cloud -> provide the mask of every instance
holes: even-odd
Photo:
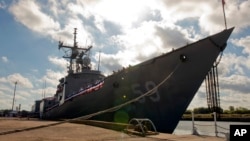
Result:
[[[221,102],[220,102],[222,107],[225,109],[228,109],[229,106],[242,107],[244,107],[249,108],[250,104],[249,103],[250,95],[244,94],[239,93],[234,91],[222,91],[221,94],[220,98]]]
[[[59,79],[60,79],[66,75],[67,71],[67,69],[66,71],[68,63],[65,59],[51,56],[48,57],[48,58],[50,62],[56,66],[58,66],[60,68],[59,71],[55,71],[51,69],[47,69],[45,74],[40,81],[41,84],[42,82],[43,86],[45,82],[47,85],[48,86],[54,87],[54,91],[55,90],[57,85],[58,85],[59,81],[58,83]],[[51,93],[51,88],[50,91]]]
[[[34,78],[33,77],[32,82],[27,78],[26,78],[20,74],[16,73],[8,76],[6,78],[4,77],[0,78],[0,85],[2,86],[0,89],[0,97],[6,95],[5,98],[6,101],[9,101],[9,103],[12,103],[13,94],[14,82],[18,81],[17,82],[16,101],[16,105],[20,103],[21,105],[22,103],[22,109],[30,110],[32,103],[33,105],[34,100],[40,99],[42,98],[42,94],[45,93],[46,97],[55,95],[56,88],[58,81],[61,77],[65,76],[66,75],[60,72],[56,72],[51,70],[47,70],[46,74],[40,78]],[[0,109],[4,109],[2,107],[9,107],[8,103],[2,102],[6,105],[2,105]],[[35,86],[32,85],[32,83],[35,83]]]
[[[190,42],[186,37],[185,39],[185,34],[181,32],[184,32],[177,28],[168,28],[164,27],[156,26],[156,33],[154,33],[158,36],[159,36],[163,43],[163,47],[166,48],[178,48],[183,46],[189,43]],[[179,40],[176,40],[177,39]]]
[[[9,83],[13,83],[17,82],[18,85],[19,83],[22,87],[29,88],[33,88],[33,86],[29,79],[25,77],[18,73],[13,73],[15,74],[12,74],[8,76],[7,75],[7,80]]]
[[[250,26],[249,19],[250,21],[250,16],[248,13],[249,9],[250,1],[242,1],[228,0],[227,2],[226,0],[225,11],[227,23],[227,26],[230,27],[234,26],[237,27],[235,31],[239,31],[245,28]],[[202,17],[200,23],[201,26],[204,27],[204,30],[210,32],[208,33],[212,33],[219,30],[224,28],[224,21],[222,9],[221,5],[222,4],[215,1],[213,1],[214,3],[213,2],[214,7],[210,7],[212,8],[212,11],[211,11]],[[220,11],[222,12],[217,12]]]
[[[8,58],[6,56],[2,56],[1,58],[4,63],[5,63],[9,62]]]
[[[122,33],[123,34],[115,35],[109,38],[112,43],[110,47],[106,45],[101,49],[104,50],[101,54],[101,68],[104,69],[105,73],[108,74],[114,70],[121,69],[122,67],[126,67],[130,65],[134,65],[146,60],[147,59],[158,54],[162,51],[161,48],[161,42],[159,38],[155,37],[154,32],[155,32],[154,23],[150,24],[145,23],[145,24],[140,27],[136,28],[126,29],[127,30]],[[97,56],[98,54],[97,53],[95,58],[99,58]]]
[[[116,52],[108,53],[104,52],[101,56],[102,63],[103,60],[108,58],[114,60],[112,61],[106,61],[105,66],[109,66],[106,68],[110,68],[114,69],[115,67],[111,67],[109,63],[116,63],[120,64],[115,66],[122,66],[126,67],[130,65],[134,65],[146,60],[157,56],[161,54],[169,51],[173,48],[178,48],[183,46],[192,41],[193,39],[190,38],[187,31],[177,26],[173,25],[165,25],[161,22],[156,22],[150,21],[152,22],[146,22],[142,23],[139,27],[136,27],[124,30],[124,34],[117,35],[112,37],[112,40],[116,46]],[[111,50],[108,47],[103,49]],[[104,59],[103,57],[108,57]]]
[[[228,23],[230,23],[230,25],[232,25],[238,28],[239,31],[245,29],[245,28],[250,26],[250,22],[249,24],[250,18],[249,11],[250,1],[243,0],[237,1],[233,0],[229,0],[226,4],[226,11]]]
[[[234,53],[225,53],[223,56],[221,61],[220,62],[218,67],[219,75],[222,75],[224,77],[229,76],[233,74],[240,74],[242,75],[246,73],[246,70],[244,68],[248,63],[249,62],[247,57],[239,56],[238,56]],[[230,62],[227,61],[231,60],[230,61]]]
[[[91,44],[94,46],[93,50],[91,54],[94,54],[93,66],[96,67],[99,54],[94,52],[101,51],[101,70],[106,74],[110,74],[113,70],[117,70],[130,65],[134,65],[146,60],[187,44],[224,29],[224,22],[222,10],[221,1],[193,0],[179,0],[178,2],[171,0],[140,0],[136,1],[128,0],[121,1],[113,0],[109,1],[89,0],[80,0],[72,1],[64,0],[55,2],[54,0],[41,1],[17,0],[10,5],[9,10],[17,21],[29,29],[39,34],[47,36],[53,40],[63,40],[67,45],[72,45],[73,37],[73,29],[78,28],[77,40],[80,46],[85,46]],[[241,53],[230,52],[225,53],[219,65],[219,70],[221,89],[222,94],[221,98],[223,102],[234,100],[226,97],[228,96],[237,97],[232,93],[237,93],[242,99],[247,98],[249,90],[246,85],[249,85],[250,56],[249,43],[250,38],[249,35],[239,39],[235,37],[231,42],[234,48],[242,49],[244,55],[237,55]],[[250,26],[249,9],[250,1],[243,1],[227,0],[225,8],[227,17],[228,27],[235,26],[238,33]],[[65,75],[66,61],[48,54],[48,61],[56,67],[57,71],[51,69],[47,69],[45,74],[39,79],[33,81],[37,84],[28,93],[42,93],[42,86],[45,80],[48,86],[47,90],[49,95],[53,95],[54,91],[59,79]],[[193,100],[196,100],[194,105],[200,104],[199,100],[206,101],[204,84]],[[10,79],[4,76],[0,82],[5,83]],[[18,75],[14,73],[11,77],[14,83]],[[1,57],[2,61],[9,59]],[[240,81],[242,82],[234,82],[234,80]],[[6,90],[0,89],[0,91],[5,91]],[[0,8],[2,4],[0,1]],[[234,102],[241,102],[236,100]]]
[[[206,33],[211,34],[220,31],[225,28],[224,24],[224,20],[222,6],[221,1],[216,1],[198,0],[200,1],[194,0],[188,0],[190,1],[180,0],[178,1],[178,5],[175,1],[171,0],[164,0],[160,1],[162,2],[165,7],[165,8],[161,10],[163,16],[166,20],[174,22],[174,23],[181,20],[188,18],[193,18],[195,17],[199,19],[199,25],[203,31],[208,32]],[[250,16],[248,13],[249,9],[250,1],[242,1],[228,0],[226,1],[225,10],[227,22],[227,26],[230,27],[234,26],[237,27],[236,31],[238,31],[250,26],[249,19],[250,21]]]
[[[243,53],[250,55],[250,47],[249,49],[250,43],[250,35],[247,36],[239,39],[233,39],[232,42],[234,44],[237,46],[244,48],[243,49]]]
[[[11,98],[13,98],[9,96],[4,94],[4,93],[0,91],[0,104],[1,102],[0,107],[1,111],[3,109],[11,109],[11,102],[12,104]]]
[[[150,2],[152,3],[152,1],[135,1],[131,0],[123,1],[112,0],[108,2],[102,1],[95,5],[95,12],[105,19],[106,19],[113,22],[121,24],[123,26],[131,26],[131,24],[137,20],[139,14],[143,12],[145,5]]]
[[[49,84],[55,87],[56,89],[56,87],[59,82],[58,83],[59,79],[60,79],[65,76],[65,73],[60,72],[58,71],[54,71],[49,69],[46,71],[46,75],[42,77],[44,78],[42,78],[43,82],[42,82],[43,84],[45,80],[48,86],[48,84]]]
[[[43,98],[43,97],[45,93],[45,97],[49,97],[54,96],[55,92],[56,92],[56,88],[54,87],[48,86],[44,87],[46,86],[39,88],[30,90],[29,93],[33,94],[34,96],[35,94],[35,99],[33,100],[37,100]]]
[[[151,9],[150,7],[146,7],[143,11],[142,15],[138,17],[138,18],[136,22],[138,22],[138,23],[143,21],[143,22],[158,21],[162,21],[163,19],[161,11],[158,9]]]
[[[1,81],[1,79],[3,79],[3,78],[0,78],[1,87],[0,90],[2,92],[2,94],[5,94],[10,92],[14,92],[12,91],[13,90],[8,88],[8,86],[5,84],[9,82],[7,80]],[[5,79],[5,78],[4,78]]]
[[[225,53],[223,56],[221,61],[219,65],[219,74],[223,76],[224,77],[231,76],[233,74],[242,75],[246,77],[248,77],[250,69],[250,55],[246,56],[247,55],[238,55],[235,53]]]
[[[191,17],[187,15],[198,16],[193,14],[201,11],[204,7],[204,2],[200,3],[201,7],[197,10],[191,9],[191,5],[184,1],[182,1],[179,7],[189,9],[184,12],[180,13],[176,6],[168,7],[169,3],[171,6],[171,1],[164,1],[164,2],[170,11],[176,11],[175,15],[179,15],[177,19],[171,20],[172,18],[176,18],[176,16],[170,16],[174,13],[166,13],[166,10],[162,6],[158,6],[160,1],[154,1],[150,0],[144,1],[120,1],[112,0],[112,7],[109,3],[96,1],[92,2],[86,1],[77,1],[76,3],[68,2],[61,2],[55,3],[52,1],[48,1],[46,5],[50,4],[51,9],[49,10],[54,17],[48,16],[44,11],[43,7],[33,1],[25,1],[27,0],[14,3],[11,7],[10,10],[19,22],[20,22],[29,28],[38,32],[49,35],[54,39],[59,38],[66,42],[72,41],[72,31],[74,27],[78,27],[78,34],[77,38],[80,45],[85,45],[86,40],[90,40],[96,47],[105,51],[106,57],[110,55],[109,59],[113,58],[120,64],[115,66],[111,64],[106,63],[104,67],[109,71],[120,66],[127,66],[136,64],[163,53],[177,47],[183,46],[192,40],[189,31],[176,26],[172,24],[182,18]],[[50,57],[49,60],[55,63],[56,59]],[[22,14],[17,13],[21,10],[23,10]],[[186,3],[190,6],[184,7]],[[184,14],[188,11],[193,11],[186,14]],[[57,35],[53,34],[57,30]],[[32,5],[32,9],[28,7]],[[61,12],[63,8],[65,12]],[[102,58],[103,60],[108,58]],[[31,9],[34,14],[32,14]]]
[[[235,93],[248,94],[249,94],[250,90],[249,84],[250,86],[250,80],[249,78],[242,75],[234,74],[233,75],[226,77],[224,77],[220,78],[220,85],[221,89],[234,91]]]
[[[5,9],[7,6],[5,2],[4,1],[0,1],[0,9]]]
[[[250,79],[247,77],[243,75],[241,75],[233,74],[233,75],[225,77],[219,75],[219,84],[220,98],[219,96],[220,101],[220,105],[223,109],[227,109],[230,106],[235,106],[248,107],[250,106],[249,103],[248,99],[250,99],[249,91],[250,91],[249,85],[250,81]],[[205,87],[205,83],[203,83],[196,94],[189,106],[188,109],[191,109],[199,107],[207,107],[207,103],[205,101],[207,100],[207,96]],[[200,102],[203,101],[205,102]]]
[[[67,62],[68,63],[65,59],[51,56],[48,57],[48,58],[51,63],[55,65],[61,67],[59,68],[64,68],[64,70],[67,66]]]
[[[112,71],[115,71],[122,68],[122,64],[121,66],[119,62],[120,59],[118,59],[122,56],[111,54],[100,53],[101,58],[100,63],[100,67],[102,71],[105,75],[108,75],[112,73]],[[96,57],[94,58],[97,58],[97,55],[100,56],[97,54],[95,55]]]
[[[57,31],[58,30],[60,26],[58,22],[54,21],[52,18],[41,11],[41,8],[37,2],[36,4],[36,1],[25,0],[21,0],[17,2],[15,2],[10,6],[9,10],[14,16],[17,21],[21,23],[25,26],[33,31],[39,32],[41,34],[50,35]]]
[[[177,21],[183,19],[193,17],[199,17],[203,14],[209,12],[210,12],[211,8],[214,6],[213,3],[205,0],[198,0],[200,1],[194,0],[188,0],[190,1],[183,0],[179,0],[178,3],[176,1],[170,0],[162,0],[161,2],[163,3],[165,7],[164,12],[165,15],[173,21]],[[171,15],[175,15],[173,16],[171,17]]]
[[[1,77],[3,78],[0,78],[0,82],[7,82],[6,78],[5,77]]]

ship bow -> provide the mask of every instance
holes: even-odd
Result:
[[[210,37],[210,40],[222,51],[224,50],[227,44],[227,41],[231,34],[234,29],[234,27],[233,27],[229,29],[226,29],[223,31]]]

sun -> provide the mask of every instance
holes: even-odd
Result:
[[[132,23],[132,22],[136,21],[139,15],[142,14],[145,7],[144,0],[143,2],[139,0],[140,1],[130,0],[110,0],[108,1],[103,1],[98,4],[95,8],[96,11],[107,20],[110,20],[124,25],[125,24],[127,25]]]

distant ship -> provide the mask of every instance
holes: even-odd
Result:
[[[148,60],[139,64],[122,69],[106,77],[98,70],[91,70],[91,61],[89,55],[92,45],[85,48],[79,47],[76,41],[76,36],[77,32],[75,28],[73,46],[68,46],[59,40],[59,49],[63,48],[71,50],[63,57],[69,59],[68,73],[65,77],[60,79],[54,97],[49,97],[36,101],[33,112],[38,112],[40,117],[46,119],[63,119],[74,118],[92,114],[102,111],[108,110],[108,111],[90,118],[94,120],[108,121],[126,123],[133,118],[146,118],[151,120],[154,124],[158,132],[172,133],[176,127],[183,114],[193,98],[203,81],[215,62],[220,53],[226,48],[228,39],[234,28],[230,28],[203,39],[154,58]]]

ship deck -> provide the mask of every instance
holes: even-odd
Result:
[[[96,141],[100,140],[105,141],[105,140],[112,141],[120,140],[133,141],[139,141],[143,140],[152,141],[168,140],[175,141],[187,141],[185,140],[192,141],[222,141],[226,140],[225,138],[206,136],[184,135],[177,135],[161,133],[157,135],[152,135],[144,137],[133,135],[129,135],[121,131],[107,129],[99,127],[83,124],[69,123],[65,123],[47,127],[47,125],[58,123],[55,121],[44,121],[36,119],[32,119],[22,118],[24,119],[16,118],[0,118],[0,140],[23,141],[23,140],[28,141],[57,141],[61,140],[70,141],[91,141],[95,140]],[[35,128],[31,129],[31,127],[37,127],[39,126],[44,128]],[[109,126],[106,123],[105,126]],[[30,129],[28,130],[22,130],[24,129]]]

